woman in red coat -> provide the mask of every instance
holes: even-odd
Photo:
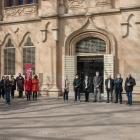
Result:
[[[27,96],[27,101],[30,100],[30,96],[32,92],[32,79],[30,78],[30,74],[29,76],[28,74],[27,79],[25,79],[25,84],[24,82],[25,89],[25,93]]]
[[[39,80],[37,79],[37,75],[34,75],[34,78],[32,80],[32,85],[33,97],[33,101],[34,99],[37,100],[37,92],[39,91],[39,87],[38,83],[39,85]]]

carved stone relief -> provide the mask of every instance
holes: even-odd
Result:
[[[112,2],[112,0],[96,0],[96,5],[105,5],[113,3]]]
[[[69,4],[69,9],[73,8],[82,7],[83,7],[82,4],[84,1],[85,0],[68,0]]]
[[[37,12],[37,6],[31,6],[29,7],[17,7],[13,8],[12,6],[12,8],[8,8],[4,10],[4,16],[6,17],[13,16],[17,16],[29,14],[36,14]]]

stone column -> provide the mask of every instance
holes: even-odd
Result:
[[[52,60],[52,85],[50,89],[48,91],[48,96],[52,97],[56,97],[60,96],[61,92],[61,91],[62,90],[58,89],[57,84],[57,73],[58,75],[57,70],[57,65],[58,59],[57,58],[58,42],[59,38],[58,40],[59,29],[57,28],[53,28],[52,30],[54,41],[55,39],[55,46],[52,47],[51,50],[53,53],[51,54],[53,54],[52,58],[51,62]]]
[[[65,14],[66,12],[65,1],[64,0],[60,0],[59,3],[59,14]]]

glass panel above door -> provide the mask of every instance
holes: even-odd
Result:
[[[94,53],[98,54],[97,53],[101,54],[105,54],[106,52],[106,42],[103,40],[98,38],[92,37],[88,37],[86,38],[85,38],[76,43],[76,54],[83,53]]]

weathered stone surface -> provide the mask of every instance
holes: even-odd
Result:
[[[135,140],[140,139],[140,135],[139,131],[140,127],[140,120],[139,118],[140,114],[139,107],[140,103],[138,102],[133,103],[133,106],[126,106],[123,101],[123,105],[110,103],[106,104],[105,102],[99,103],[92,103],[93,99],[91,98],[89,103],[85,103],[82,96],[82,102],[73,102],[73,98],[70,98],[69,102],[63,102],[62,98],[57,98],[39,97],[37,101],[26,101],[26,99],[16,99],[12,100],[12,105],[4,105],[4,100],[0,99],[0,140],[91,140],[95,139],[102,140],[114,140],[118,139],[125,140]]]

